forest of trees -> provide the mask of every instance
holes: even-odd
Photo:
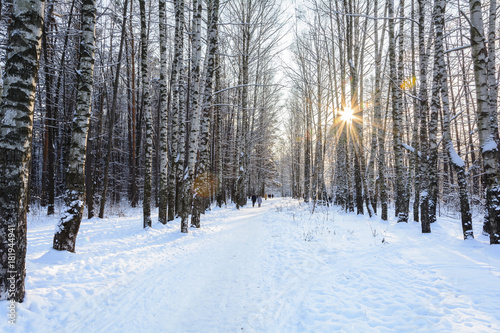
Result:
[[[387,0],[175,0],[169,1],[17,0],[0,2],[0,64],[2,95],[0,103],[0,300],[24,300],[27,214],[30,207],[41,207],[47,215],[60,214],[53,242],[54,249],[74,252],[81,218],[106,217],[124,205],[143,208],[143,228],[152,226],[152,209],[158,209],[158,221],[165,224],[179,216],[183,233],[202,226],[200,217],[212,203],[246,205],[248,196],[276,191],[319,205],[334,203],[347,210],[388,220],[391,206],[398,222],[419,221],[427,234],[441,209],[457,210],[461,217],[464,239],[473,238],[471,215],[475,207],[484,213],[484,233],[489,233],[491,245],[500,243],[500,182],[497,102],[499,75],[496,63],[497,1]],[[294,40],[286,51],[288,35]]]
[[[292,87],[287,106],[289,116],[286,128],[287,137],[279,143],[279,172],[287,195],[321,204],[331,201],[349,211],[359,214],[379,214],[384,221],[389,218],[388,208],[393,207],[397,222],[417,221],[421,223],[423,233],[428,233],[439,212],[451,212],[461,219],[464,239],[474,238],[471,217],[474,210],[484,213],[484,233],[490,235],[490,244],[499,244],[500,188],[498,122],[497,106],[499,74],[496,63],[498,4],[494,1],[395,1],[389,0],[359,1],[309,0],[297,11],[291,64],[286,68]]]

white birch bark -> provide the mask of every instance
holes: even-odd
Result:
[[[217,50],[217,31],[219,4],[219,0],[211,0],[208,4],[208,17],[207,40],[208,44],[205,65],[205,78],[203,100],[202,98],[200,121],[201,121],[200,132],[199,156],[198,165],[196,172],[196,176],[200,178],[198,182],[200,188],[195,190],[199,190],[205,193],[211,185],[209,182],[212,178],[207,173],[209,158],[209,124],[211,107],[213,78],[215,70],[215,61]],[[195,197],[195,204],[193,205],[192,222],[195,227],[200,228],[200,215],[204,208],[204,197],[199,193],[194,193]]]
[[[497,16],[496,14],[498,9],[496,0],[490,0],[489,4],[488,37],[488,58],[487,62],[488,80],[488,87],[490,96],[489,103],[492,133],[497,143],[497,150],[500,150],[500,142],[498,124],[498,85],[499,83],[496,76],[496,22]]]
[[[451,138],[450,127],[450,116],[448,90],[448,81],[444,53],[444,43],[443,39],[444,31],[444,17],[446,5],[446,1],[442,0],[436,0],[434,6],[435,48],[435,58],[437,63],[435,75],[435,83],[440,84],[440,93],[442,106],[443,120],[443,142],[449,158],[457,174],[457,178],[459,187],[461,219],[464,239],[474,238],[473,233],[467,185],[467,176],[465,168],[465,164],[460,156],[456,152]]]
[[[159,0],[159,7],[160,57],[160,131],[159,136],[160,143],[159,147],[160,151],[160,182],[159,205],[159,214],[158,219],[160,223],[167,224],[168,192],[168,125],[168,116],[167,93],[167,59],[166,12],[166,0]]]
[[[18,302],[22,302],[25,294],[26,224],[27,203],[28,197],[29,166],[31,159],[31,148],[33,128],[33,117],[35,101],[36,81],[38,72],[45,1],[39,0],[13,0],[12,9],[4,71],[3,89],[0,110],[0,218],[0,301],[9,299]]]
[[[177,134],[176,141],[177,149],[176,154],[176,173],[177,177],[176,192],[176,210],[180,215],[183,211],[184,197],[183,187],[185,176],[185,152],[186,144],[185,140],[186,130],[186,91],[184,83],[186,70],[184,65],[183,52],[184,45],[183,40],[183,31],[185,19],[184,11],[185,4],[184,0],[178,0],[178,8],[176,12],[179,22],[179,52],[178,64],[179,74],[177,86],[178,92],[178,102],[177,106],[178,110],[178,114],[176,134]],[[186,220],[181,221],[181,233],[188,233],[188,225]]]
[[[151,218],[151,198],[152,176],[153,140],[153,129],[149,89],[148,64],[148,45],[145,0],[139,0],[141,23],[141,69],[142,91],[142,97],[143,111],[145,122],[145,160],[144,189],[143,212],[143,228],[151,227],[152,223]]]
[[[500,244],[500,177],[498,163],[498,154],[499,154],[492,129],[490,107],[490,93],[488,87],[488,80],[487,63],[488,55],[485,43],[485,39],[481,5],[481,1],[477,0],[471,0],[469,3],[470,11],[472,56],[474,64],[474,73],[476,88],[477,112],[477,124],[483,162],[486,193],[486,206],[485,219],[489,225],[488,229],[490,236],[490,244]]]
[[[389,25],[389,51],[390,73],[392,100],[393,139],[393,146],[395,158],[395,186],[396,196],[395,211],[398,222],[407,222],[408,218],[407,212],[405,209],[405,183],[402,146],[401,132],[402,128],[401,117],[402,110],[401,109],[401,93],[399,89],[399,82],[396,59],[396,50],[394,28],[394,0],[388,0],[388,14],[390,18]],[[398,51],[403,52],[403,50]]]
[[[79,80],[76,100],[75,113],[73,119],[70,148],[66,173],[66,187],[64,198],[65,203],[53,241],[53,249],[75,252],[76,240],[82,218],[85,201],[85,166],[88,130],[91,113],[93,85],[93,77],[95,42],[95,33],[96,11],[95,0],[83,0],[82,5],[82,22],[81,26],[82,34],[80,45],[80,57],[78,70]]]
[[[379,43],[378,20],[374,20],[375,42],[375,52],[376,56],[375,63],[375,87],[374,116],[376,125],[373,131],[377,133],[378,159],[378,183],[380,191],[381,215],[380,214],[382,220],[388,220],[388,209],[387,194],[385,176],[385,126],[383,125],[381,107],[381,94],[382,82],[381,78],[382,66],[383,39],[384,33]],[[375,17],[378,17],[378,1],[375,0],[374,8],[375,12]],[[385,22],[382,31],[385,31]]]
[[[173,220],[177,211],[177,204],[176,199],[178,195],[177,186],[178,160],[179,161],[180,132],[181,121],[179,117],[179,92],[182,85],[180,74],[183,61],[183,20],[184,2],[180,0],[174,0],[175,20],[174,54],[172,69],[172,109],[171,113],[172,133],[171,159],[169,162],[168,210],[167,217],[168,221]]]
[[[420,202],[420,216],[422,233],[430,233],[429,201],[429,193],[428,189],[429,179],[427,170],[428,166],[429,145],[427,131],[427,121],[429,109],[427,89],[427,80],[428,56],[425,43],[425,8],[426,0],[418,0],[419,8],[419,30],[418,34],[419,44],[419,60],[420,64],[419,81],[420,82],[419,97],[420,104],[419,105],[420,144],[420,148],[424,156],[419,162],[419,185],[421,189]]]
[[[197,143],[199,120],[200,71],[201,49],[201,25],[202,5],[200,0],[193,0],[192,34],[191,61],[191,69],[190,74],[191,80],[190,103],[190,129],[188,146],[186,171],[184,171],[183,186],[183,203],[181,213],[181,225],[188,225],[187,220],[192,209],[192,203],[193,195],[192,188],[197,150]]]

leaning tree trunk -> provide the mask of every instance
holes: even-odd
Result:
[[[473,233],[467,185],[467,176],[465,168],[465,164],[460,156],[456,152],[451,138],[450,129],[450,116],[448,92],[448,82],[444,54],[443,36],[444,28],[444,18],[446,3],[444,0],[439,0],[435,2],[434,14],[435,40],[435,58],[437,62],[436,71],[434,74],[436,78],[435,82],[441,82],[441,99],[443,111],[443,142],[451,163],[456,170],[459,189],[462,226],[464,239],[474,238]]]
[[[27,226],[26,217],[27,213],[29,172],[30,168],[36,83],[38,71],[45,1],[40,0],[14,0],[12,4],[12,13],[9,27],[8,50],[5,61],[3,87],[3,92],[0,107],[0,218],[0,300],[8,300],[22,302],[25,294],[25,282],[26,236]]]
[[[88,130],[91,112],[93,85],[94,52],[95,46],[95,31],[96,11],[95,0],[85,0],[82,4],[82,36],[80,44],[79,79],[76,101],[76,109],[73,121],[70,147],[68,161],[68,165],[66,171],[66,188],[64,196],[65,205],[53,240],[53,248],[57,250],[75,252],[76,239],[82,218],[85,201],[85,166]]]
[[[148,51],[147,28],[145,4],[145,0],[140,0],[139,3],[140,7],[141,25],[141,69],[142,91],[142,99],[143,111],[145,122],[146,135],[145,140],[145,161],[144,188],[143,211],[143,228],[151,227],[152,223],[151,218],[151,203],[152,173],[153,141],[152,118],[150,102],[148,70]]]
[[[472,0],[469,2],[470,8],[471,34],[472,57],[474,64],[474,69],[476,89],[477,109],[477,125],[478,129],[484,168],[484,177],[486,192],[486,207],[485,218],[489,224],[490,238],[490,244],[500,244],[500,177],[498,163],[498,154],[499,154],[492,129],[489,101],[488,77],[487,72],[487,61],[488,55],[484,40],[484,32],[481,7],[481,1],[477,0]]]

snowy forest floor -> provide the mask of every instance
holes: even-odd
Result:
[[[310,214],[311,207],[296,200],[275,198],[263,202],[262,208],[247,206],[238,211],[233,207],[214,209],[202,217],[202,229],[191,229],[189,234],[180,234],[180,221],[176,220],[165,226],[157,223],[143,231],[141,209],[128,210],[125,217],[83,220],[78,238],[76,254],[50,250],[57,219],[35,214],[29,216],[26,298],[17,308],[17,324],[13,326],[1,319],[0,332],[328,332],[499,332],[500,325],[500,247],[488,245],[488,240],[484,235],[468,241],[462,241],[460,221],[444,217],[432,225],[432,234],[421,234],[419,223],[402,224],[340,212],[338,207],[316,207],[314,214]],[[0,315],[6,320],[8,302],[0,302]],[[480,221],[475,221],[475,235],[481,234]]]

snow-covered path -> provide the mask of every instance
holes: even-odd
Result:
[[[92,332],[102,331],[137,332],[161,328],[164,332],[199,332],[202,327],[208,332],[226,331],[245,326],[245,314],[256,311],[258,304],[254,297],[259,294],[259,288],[264,282],[260,265],[264,254],[264,237],[262,217],[266,209],[249,211],[246,207],[244,215],[226,219],[226,227],[204,239],[203,244],[181,244],[185,251],[181,250],[175,258],[171,257],[169,246],[158,250],[171,258],[165,261],[159,259],[155,264],[113,287],[114,291],[103,299],[101,304],[95,304],[104,311],[95,312],[96,306],[87,307],[87,331]],[[77,319],[82,314],[79,310],[68,322],[77,330],[81,324]],[[194,234],[198,230],[191,230]]]
[[[0,331],[13,332],[357,332],[498,332],[500,325],[500,247],[487,245],[485,238],[465,242],[461,240],[457,220],[443,219],[434,225],[432,234],[422,236],[417,223],[399,224],[338,212],[336,208],[318,207],[312,216],[308,206],[291,199],[272,199],[264,202],[263,207],[215,209],[202,216],[202,229],[191,229],[188,235],[179,234],[179,220],[144,231],[139,209],[127,212],[128,217],[86,220],[82,225],[75,254],[49,250],[56,221],[35,215],[30,216],[26,301],[17,308],[18,315],[16,327],[0,322]],[[0,315],[6,317],[7,302],[0,302]]]

